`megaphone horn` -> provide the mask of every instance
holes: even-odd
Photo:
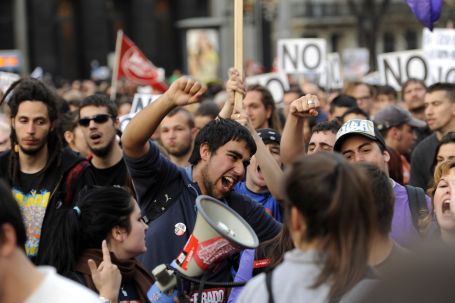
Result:
[[[186,276],[195,277],[200,275],[214,264],[232,254],[243,248],[256,248],[259,243],[258,239],[254,231],[244,219],[237,213],[225,204],[209,196],[201,195],[196,198],[196,204],[198,212],[195,225],[193,232],[182,251],[174,262],[176,269]]]

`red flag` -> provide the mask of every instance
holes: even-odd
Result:
[[[118,39],[122,40],[116,42],[120,49],[115,49],[118,54],[116,60],[116,74],[115,81],[124,77],[134,82],[144,85],[149,85],[155,89],[163,92],[167,90],[167,86],[164,82],[164,73],[160,72],[160,70],[150,62],[138,47],[125,35],[122,32]]]

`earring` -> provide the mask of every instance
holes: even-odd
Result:
[[[19,146],[20,145],[16,144],[14,146],[14,151],[17,153],[19,153]]]

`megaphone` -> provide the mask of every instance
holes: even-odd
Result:
[[[201,275],[215,264],[236,252],[244,248],[256,248],[259,243],[256,233],[242,217],[227,205],[212,197],[204,195],[201,195],[196,198],[197,216],[194,229],[183,250],[172,263],[171,267],[179,271],[183,276],[190,277],[196,277]],[[152,273],[155,278],[156,282],[148,292],[149,299],[153,298],[152,302],[172,302],[172,292],[176,285],[175,274],[164,265],[159,265],[154,269]]]
[[[199,195],[196,200],[196,205],[198,212],[194,229],[183,250],[175,260],[176,265],[176,269],[186,276],[193,277],[199,276],[210,268],[214,264],[243,248],[256,248],[259,243],[258,239],[254,231],[246,221],[241,216],[228,206],[214,198],[203,195]]]

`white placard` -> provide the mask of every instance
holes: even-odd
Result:
[[[255,76],[247,77],[245,81],[247,85],[259,84],[268,88],[271,93],[273,97],[275,102],[278,103],[282,102],[285,91],[289,90],[289,85],[287,76],[283,73],[270,73],[266,74],[263,74]]]
[[[433,81],[450,82],[454,82],[455,76],[455,29],[440,29],[434,29],[432,33],[427,28],[423,32],[422,46],[424,54],[429,64],[431,71]]]
[[[378,55],[378,68],[382,84],[390,85],[397,90],[401,90],[401,85],[410,78],[414,78],[422,80],[428,83],[431,82],[430,72],[428,63],[421,50],[410,50],[412,51],[407,51],[388,53]]]
[[[327,89],[339,89],[343,88],[344,83],[342,73],[342,69],[340,55],[337,53],[331,53],[327,55],[326,67],[324,72],[321,76],[319,84]]]
[[[277,52],[278,58],[278,67],[279,71],[292,74],[295,73],[316,73],[320,74],[324,72],[326,53],[326,42],[324,39],[308,38],[309,39],[283,39],[278,41],[278,48]]]
[[[122,134],[125,130],[130,121],[132,120],[137,113],[129,113],[125,115],[123,115],[118,117],[120,125],[120,127],[119,127],[122,132]]]
[[[18,74],[6,72],[1,72],[0,70],[0,91],[4,92],[8,89],[11,84],[20,79],[20,77]]]
[[[138,112],[153,102],[161,96],[162,95],[156,95],[144,93],[136,93],[134,96],[132,106],[130,113],[136,113]]]

